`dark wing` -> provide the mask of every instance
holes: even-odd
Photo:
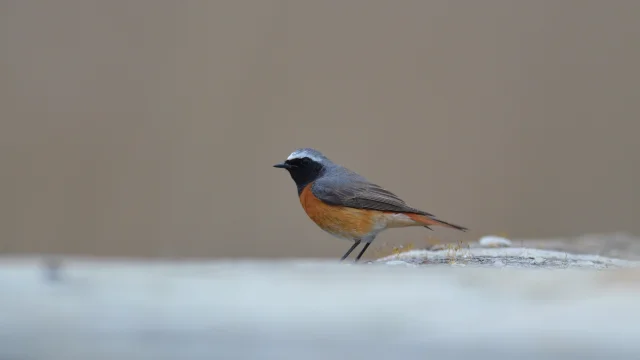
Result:
[[[313,184],[311,190],[314,195],[325,203],[355,208],[395,212],[405,212],[431,216],[433,215],[411,207],[394,194],[375,184],[369,182],[361,178],[352,178],[345,179],[341,177],[326,177],[316,180]]]

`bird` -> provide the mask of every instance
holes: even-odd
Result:
[[[318,150],[309,147],[295,149],[284,162],[272,165],[276,168],[286,169],[295,183],[300,203],[307,216],[320,228],[336,238],[352,241],[353,245],[348,250],[339,260],[344,261],[359,244],[365,244],[353,262],[358,262],[378,235],[386,229],[419,226],[432,230],[431,226],[439,226],[464,231],[469,230],[465,227],[438,219],[435,215],[410,206],[395,194],[372,182],[354,171],[335,163]]]

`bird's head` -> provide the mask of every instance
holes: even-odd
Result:
[[[311,148],[302,148],[296,150],[290,154],[284,162],[273,165],[274,167],[279,168],[286,169],[300,190],[310,183],[316,180],[325,171],[327,167],[331,166],[332,162],[319,151]]]

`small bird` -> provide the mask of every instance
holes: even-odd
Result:
[[[272,166],[286,169],[296,184],[300,202],[305,212],[321,229],[338,238],[355,242],[339,261],[345,260],[359,244],[364,242],[364,246],[353,262],[358,261],[379,233],[386,229],[416,226],[422,226],[431,230],[431,226],[442,226],[463,231],[469,230],[467,228],[440,220],[433,215],[410,206],[393,193],[369,181],[362,176],[333,162],[319,151],[312,148],[300,148],[291,153],[284,162]]]

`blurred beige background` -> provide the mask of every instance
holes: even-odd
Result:
[[[624,0],[345,1],[63,0],[4,0],[0,2],[0,165],[0,253],[44,252],[138,256],[274,257],[278,256],[339,257],[350,245],[325,234],[306,218],[297,199],[294,184],[285,172],[271,167],[297,147],[311,146],[404,197],[410,204],[472,229],[469,233],[418,228],[389,231],[378,237],[377,246],[423,241],[428,236],[446,240],[471,240],[488,233],[503,232],[516,237],[570,236],[593,232],[625,231],[640,235],[640,71],[640,1]]]

